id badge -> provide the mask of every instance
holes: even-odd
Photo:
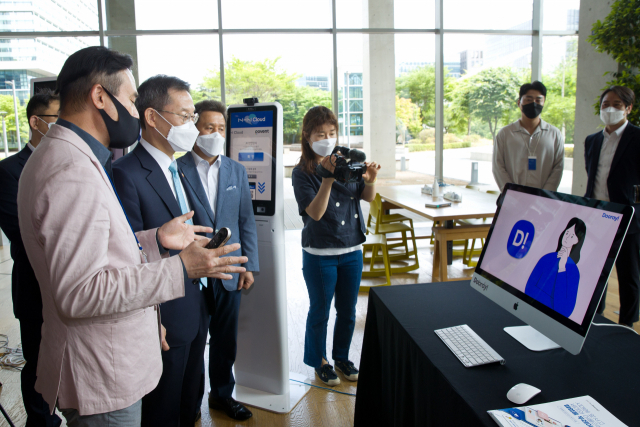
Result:
[[[537,162],[537,158],[534,156],[529,156],[528,159],[528,170],[536,170]]]

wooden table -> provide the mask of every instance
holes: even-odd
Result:
[[[445,192],[454,191],[462,196],[462,202],[452,202],[451,207],[439,208],[427,208],[425,204],[433,201],[433,196],[421,193],[422,185],[406,185],[402,186],[377,187],[377,191],[383,200],[400,208],[408,210],[433,221],[438,221],[447,228],[453,228],[455,220],[470,219],[493,218],[495,214],[498,195],[491,194],[471,189],[454,186],[441,187]],[[452,243],[448,242],[446,256],[446,265],[451,265],[452,255]],[[434,273],[437,265],[434,261]]]

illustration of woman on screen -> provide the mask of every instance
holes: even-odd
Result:
[[[525,293],[535,299],[567,317],[573,312],[576,302],[580,278],[580,273],[577,265],[580,259],[580,253],[586,234],[586,224],[578,218],[571,218],[563,232],[559,237],[556,251],[545,255],[539,260],[529,278],[525,289]]]

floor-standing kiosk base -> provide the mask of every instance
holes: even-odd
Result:
[[[236,387],[234,393],[235,399],[248,405],[280,413],[289,413],[310,388],[305,385],[290,380],[306,381],[304,375],[289,373],[287,314],[283,187],[283,127],[282,108],[279,103],[259,103],[254,99],[248,99],[244,105],[231,105],[228,110],[227,143],[226,152],[229,157],[245,166],[252,195],[257,232],[260,270],[255,276],[255,284],[248,290],[243,291],[240,308],[238,331],[238,344],[235,368]]]

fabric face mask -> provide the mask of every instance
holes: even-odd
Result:
[[[98,110],[102,116],[110,138],[110,148],[126,148],[132,145],[137,141],[140,134],[140,124],[139,119],[133,117],[127,109],[107,90],[103,87],[105,91],[109,96],[114,104],[118,113],[118,121],[114,121],[103,109]]]
[[[47,122],[40,118],[41,117],[36,116],[36,118],[44,123],[48,126],[48,129],[52,129],[50,128],[55,124],[54,122],[50,123]],[[37,127],[36,129],[43,137],[46,136],[46,135],[41,132]]]
[[[624,119],[624,115],[625,111],[617,109],[614,107],[608,107],[600,111],[600,117],[603,123],[608,126],[610,125],[614,125],[618,123]]]
[[[196,143],[207,157],[215,157],[221,154],[225,143],[225,138],[221,136],[217,131],[215,133],[207,135],[199,135],[197,138]]]
[[[540,115],[543,109],[543,105],[538,104],[534,102],[528,104],[522,105],[522,110],[526,117],[530,119],[534,119]]]
[[[317,154],[323,157],[330,155],[335,147],[337,138],[330,138],[327,139],[316,141],[312,143],[312,150]]]
[[[185,124],[178,126],[171,125],[165,118],[156,111],[156,113],[172,126],[166,138],[156,127],[156,129],[169,143],[174,150],[174,151],[179,152],[185,151],[186,152],[191,151],[199,134],[199,131],[196,127],[193,121],[189,121]]]

